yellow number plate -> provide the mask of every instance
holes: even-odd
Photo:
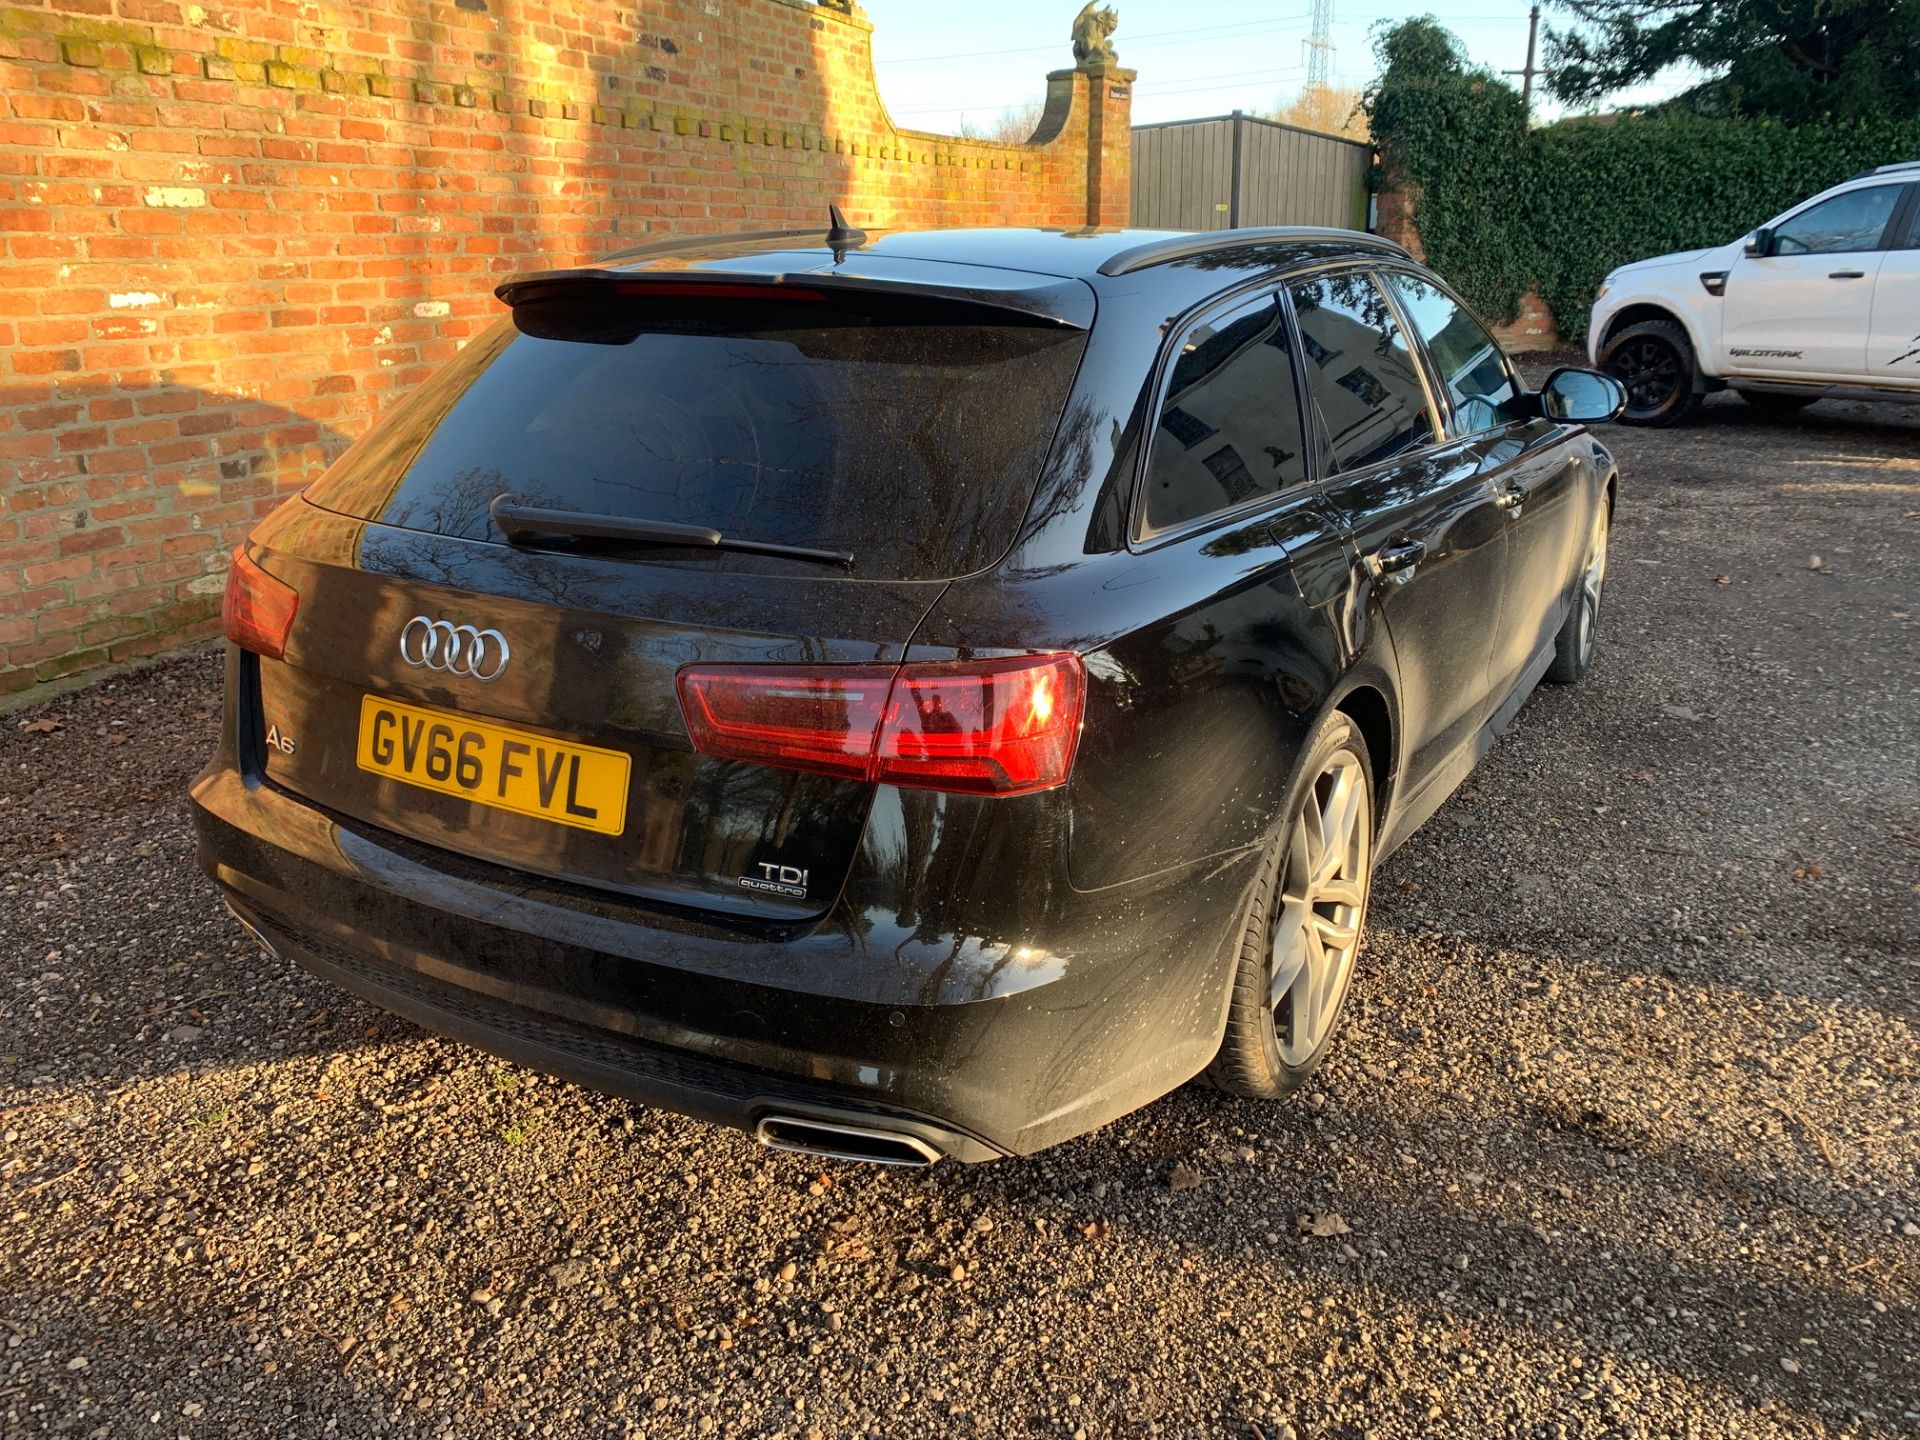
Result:
[[[362,700],[356,762],[361,769],[425,789],[462,797],[484,805],[610,835],[619,835],[624,828],[631,759],[624,753],[566,742],[448,712],[410,706],[368,694]]]

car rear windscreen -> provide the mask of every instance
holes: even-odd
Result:
[[[947,578],[991,564],[1011,543],[1036,483],[1084,346],[1084,333],[1050,322],[974,305],[824,293],[783,299],[617,295],[593,285],[578,297],[528,302],[420,386],[307,492],[314,505],[388,525],[505,544],[487,508],[501,494],[523,505],[712,528],[728,538],[852,552],[856,576],[889,579]],[[648,561],[762,567],[795,562],[664,548],[633,552]]]

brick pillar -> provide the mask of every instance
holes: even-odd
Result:
[[[1089,227],[1124,227],[1130,222],[1131,116],[1132,86],[1137,72],[1111,65],[1100,64],[1049,73],[1049,112],[1055,111],[1056,97],[1065,92],[1071,95],[1071,114],[1086,116],[1086,222]]]

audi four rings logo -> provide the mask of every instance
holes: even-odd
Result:
[[[415,615],[404,627],[398,644],[401,657],[410,664],[491,683],[502,674],[511,656],[508,643],[502,632]]]

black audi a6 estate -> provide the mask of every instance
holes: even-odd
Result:
[[[1592,664],[1617,466],[1584,425],[1613,417],[1624,397],[1608,377],[1563,369],[1529,392],[1488,332],[1440,281],[1382,238],[1310,228],[1216,233],[961,231],[867,235],[836,228],[659,244],[501,284],[509,314],[422,385],[235,553],[225,605],[228,704],[219,752],[193,789],[201,860],[258,943],[421,1025],[578,1083],[739,1128],[781,1149],[909,1164],[1027,1154],[1092,1129],[1203,1073],[1235,1095],[1282,1097],[1323,1061],[1355,969],[1373,868],[1454,790],[1539,680],[1577,681]]]

